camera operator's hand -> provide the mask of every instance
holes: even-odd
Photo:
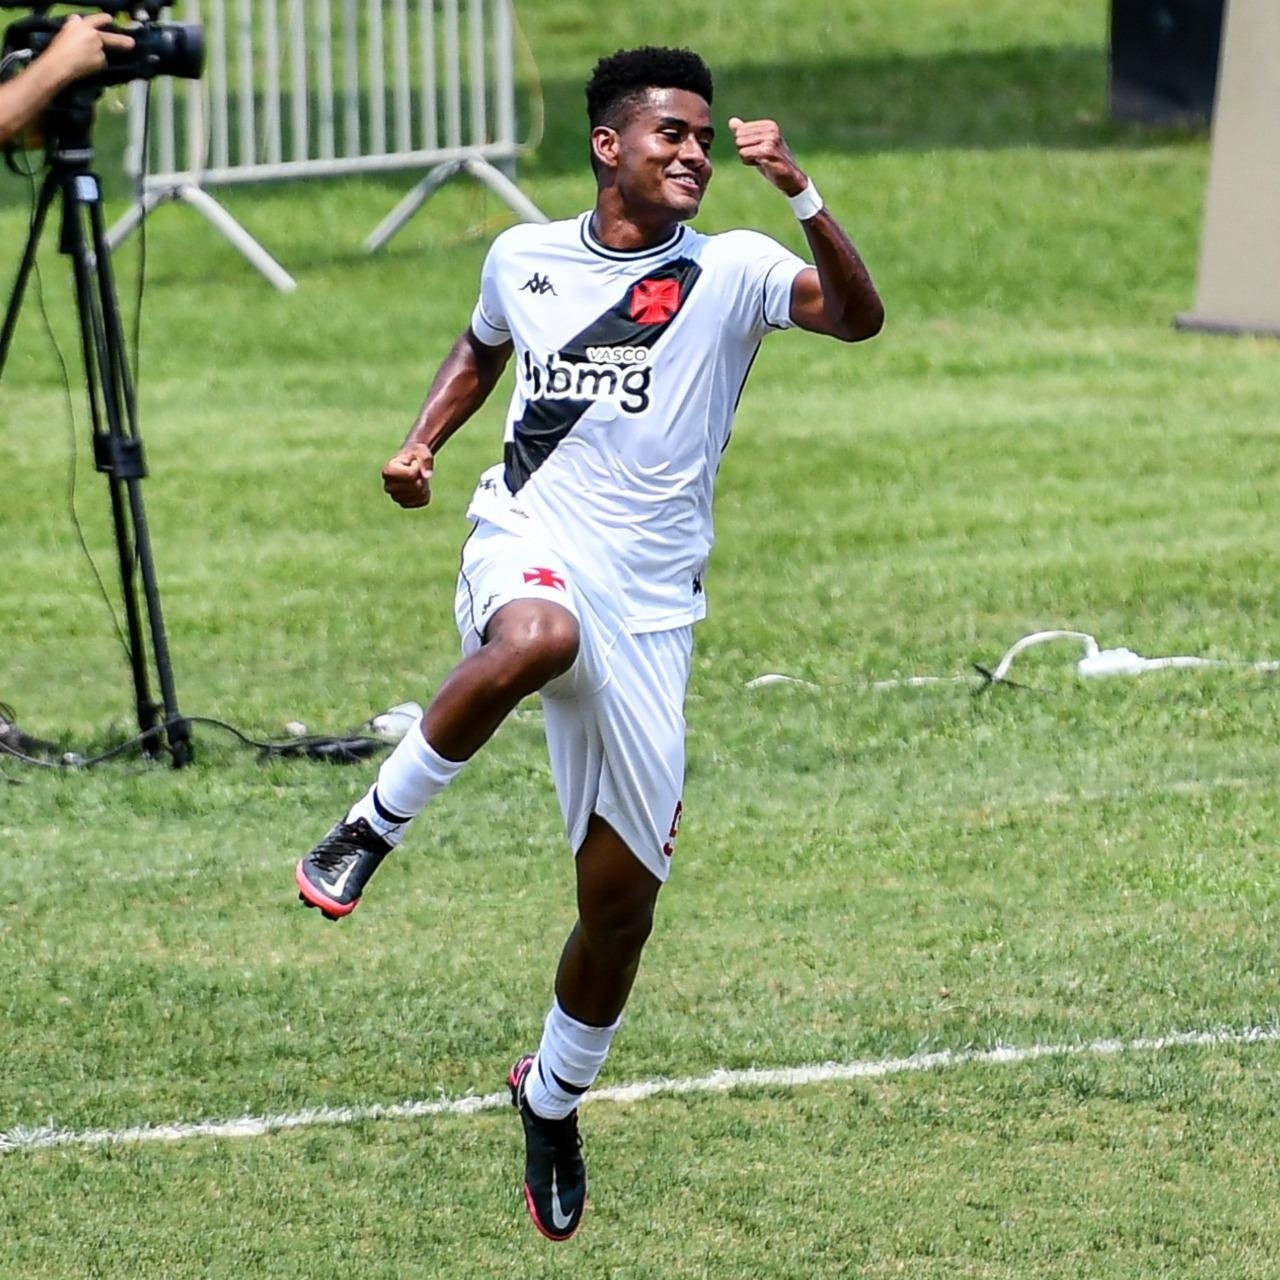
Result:
[[[59,77],[58,89],[106,67],[106,48],[128,49],[133,47],[133,38],[116,31],[102,31],[112,23],[112,14],[100,13],[88,16],[72,15],[66,18],[63,26],[35,66],[47,67],[49,75]]]
[[[13,136],[35,121],[55,97],[71,83],[105,69],[107,48],[125,50],[133,47],[133,38],[120,32],[103,30],[111,24],[111,14],[99,13],[87,17],[76,15],[68,16],[47,49],[31,63],[30,67],[8,83],[0,84],[0,146],[6,145]]]

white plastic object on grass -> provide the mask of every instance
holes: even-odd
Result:
[[[1094,636],[1080,631],[1055,629],[1032,633],[1021,638],[1006,651],[989,675],[992,684],[1006,681],[1014,659],[1028,648],[1047,642],[1064,639],[1077,641],[1083,646],[1084,654],[1076,663],[1077,674],[1084,678],[1120,676],[1134,677],[1149,671],[1171,669],[1206,668],[1248,670],[1263,673],[1280,673],[1280,660],[1231,661],[1188,655],[1147,658],[1123,646],[1101,650]],[[964,675],[940,676],[922,675],[872,681],[866,686],[874,690],[948,683],[970,682],[973,677]],[[815,689],[821,686],[805,680],[777,673],[769,673],[747,682],[747,689],[782,684],[789,684]]]
[[[415,701],[407,701],[396,705],[373,717],[369,722],[368,728],[377,736],[389,742],[399,742],[422,717],[424,713],[422,706]]]
[[[1150,670],[1181,668],[1212,668],[1230,665],[1223,662],[1192,656],[1177,656],[1158,658],[1145,658],[1126,648],[1105,649],[1083,658],[1077,663],[1077,671],[1082,677],[1135,676]]]
[[[1023,637],[1007,650],[991,673],[991,680],[998,683],[1006,679],[1009,670],[1015,657],[1028,648],[1051,640],[1064,639],[1073,639],[1081,641],[1084,645],[1087,659],[1098,654],[1098,646],[1095,638],[1087,633],[1069,630],[1047,630],[1030,634]]]
[[[1123,646],[1100,650],[1095,638],[1087,633],[1064,630],[1051,630],[1031,634],[1022,638],[1006,652],[992,673],[993,681],[1005,680],[1014,658],[1026,648],[1051,640],[1074,639],[1082,642],[1086,653],[1076,663],[1077,673],[1083,678],[1101,678],[1117,676],[1134,677],[1153,670],[1181,668],[1216,668],[1230,666],[1251,666],[1257,669],[1267,669],[1269,664],[1239,664],[1193,656],[1177,656],[1147,658]]]
[[[806,680],[777,673],[767,673],[748,681],[746,687],[751,689],[781,684],[795,685],[811,689],[818,689],[818,685]]]
[[[971,677],[964,675],[945,676],[919,675],[884,679],[871,682],[870,687],[874,689],[889,689],[920,686],[945,683],[968,682]]]
[[[1142,673],[1146,668],[1146,660],[1128,648],[1120,647],[1103,650],[1098,650],[1083,657],[1078,661],[1076,668],[1079,675],[1092,678],[1115,676],[1134,676]]]

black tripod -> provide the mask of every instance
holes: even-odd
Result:
[[[48,140],[48,172],[42,185],[27,242],[0,335],[0,370],[3,374],[23,295],[34,261],[45,218],[57,195],[62,201],[60,252],[71,257],[93,434],[95,466],[108,480],[118,555],[138,723],[147,755],[160,756],[166,740],[176,768],[191,762],[190,727],[178,708],[140,484],[147,471],[137,426],[137,410],[107,242],[99,178],[91,171],[93,106],[102,89],[88,84],[70,88],[49,108],[43,122]],[[148,655],[136,582],[141,578],[151,650],[162,701],[156,704],[151,694]]]

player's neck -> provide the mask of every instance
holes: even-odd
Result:
[[[680,221],[667,210],[647,210],[642,214],[624,209],[619,202],[605,198],[606,194],[602,192],[590,221],[590,232],[594,239],[604,247],[620,251],[632,251],[663,243],[673,237]]]

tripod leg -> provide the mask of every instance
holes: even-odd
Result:
[[[72,258],[98,469],[107,473],[115,529],[138,720],[149,755],[160,753],[156,705],[151,697],[141,609],[136,590],[137,576],[142,577],[152,645],[165,711],[164,727],[176,767],[191,761],[189,724],[183,719],[177,705],[146,520],[139,484],[146,473],[142,444],[136,433],[136,410],[105,233],[98,180],[93,173],[71,172],[62,177],[64,203],[61,251]],[[93,257],[87,245],[83,218],[87,214],[93,237]]]
[[[110,350],[96,295],[82,220],[85,197],[96,196],[96,182],[91,175],[66,173],[61,176],[63,203],[60,251],[71,259],[73,272],[97,468],[107,475],[119,565],[139,731],[147,735],[156,729],[158,708],[150,695],[146,647],[135,587],[135,555],[122,473],[142,465],[142,457],[131,458],[121,442],[120,407],[112,370],[119,360]],[[161,746],[158,735],[150,737],[145,744],[149,754],[158,754]]]
[[[42,230],[48,210],[57,191],[59,183],[51,172],[46,177],[42,185],[32,220],[27,242],[17,275],[0,335],[0,374],[3,373],[28,279],[33,266]]]
[[[141,440],[138,433],[136,400],[127,358],[122,321],[113,276],[111,255],[101,200],[96,198],[89,206],[97,278],[108,357],[107,368],[124,415],[122,420],[117,413],[116,430],[125,443],[126,454],[136,456],[138,466],[126,468],[123,480],[128,496],[138,568],[141,577],[150,629],[151,644],[165,715],[165,729],[176,768],[191,761],[190,725],[182,716],[178,706],[147,520],[140,485],[145,473]]]

